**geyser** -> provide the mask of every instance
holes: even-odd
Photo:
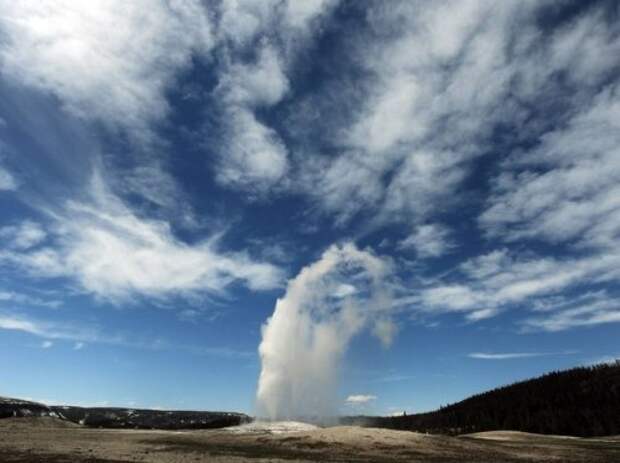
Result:
[[[330,247],[318,261],[302,269],[296,277],[289,281],[284,297],[277,300],[273,314],[262,327],[262,341],[259,347],[262,366],[257,391],[257,413],[260,418],[275,420],[318,418],[334,416],[336,409],[335,396],[339,369],[344,353],[352,338],[367,326],[372,326],[372,331],[385,345],[389,345],[396,330],[390,315],[390,303],[389,292],[385,283],[390,266],[387,262],[368,251],[359,249],[351,242],[343,245]]]

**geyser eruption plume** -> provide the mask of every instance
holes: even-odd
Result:
[[[349,243],[341,246],[331,246],[318,261],[302,269],[296,277],[289,281],[284,297],[277,300],[273,314],[262,327],[262,340],[259,349],[262,364],[257,393],[257,411],[259,417],[274,420],[308,418],[318,418],[334,416],[338,370],[345,351],[352,338],[368,325],[372,326],[372,331],[385,345],[389,345],[396,330],[390,316],[390,300],[385,280],[390,267],[386,262],[368,251],[358,249],[354,244]]]

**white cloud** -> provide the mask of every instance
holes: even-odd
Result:
[[[96,341],[101,338],[96,331],[92,329],[74,326],[69,324],[61,324],[31,319],[18,315],[6,314],[0,313],[0,329],[4,330],[17,331],[23,332],[50,340],[51,339],[67,340]]]
[[[368,394],[357,394],[355,395],[350,395],[346,398],[345,402],[350,405],[365,405],[377,399],[377,396]]]
[[[55,299],[56,295],[51,295],[53,296],[43,294],[38,297],[31,294],[25,294],[13,291],[6,291],[0,290],[0,303],[5,303],[5,305],[11,305],[15,304],[53,308],[57,308],[62,305],[62,301]]]
[[[178,71],[189,64],[192,53],[206,53],[213,45],[209,15],[200,1],[189,0],[180,2],[148,1],[136,1],[129,3],[118,0],[94,0],[86,2],[75,2],[70,0],[22,1],[1,0],[0,7],[3,12],[0,27],[5,38],[0,46],[0,58],[4,75],[15,81],[56,95],[68,111],[81,117],[100,120],[112,127],[128,128],[135,137],[149,137],[149,122],[160,120],[168,110],[164,92]]]
[[[12,191],[17,189],[18,185],[12,174],[1,166],[0,167],[0,191]]]
[[[237,46],[243,46],[249,44],[263,28],[267,27],[271,21],[275,10],[276,5],[276,1],[257,0],[251,1],[225,0],[221,3],[220,10],[221,19],[218,24],[218,33],[220,40],[225,39],[231,40]]]
[[[481,304],[481,296],[466,285],[440,285],[427,289],[422,292],[422,301],[425,307],[436,308],[444,308],[455,311],[470,310]]]
[[[372,5],[367,15],[369,24],[368,36],[360,35],[350,52],[369,78],[357,84],[363,89],[357,101],[346,101],[347,93],[336,103],[351,109],[353,119],[350,125],[334,130],[334,144],[342,153],[327,165],[327,170],[307,179],[308,192],[316,192],[317,199],[329,212],[341,210],[345,220],[369,207],[378,207],[381,212],[380,221],[420,219],[438,212],[438,202],[454,201],[452,195],[467,173],[466,162],[484,151],[484,140],[497,116],[495,106],[508,90],[509,77],[513,70],[506,62],[504,43],[509,39],[516,3],[473,2],[417,4],[410,2]],[[354,178],[366,177],[353,198],[347,192],[350,188],[345,178],[341,186],[335,181],[317,192],[315,185],[324,177],[330,177],[333,168]],[[335,92],[326,97],[338,99],[339,95]]]
[[[272,46],[264,45],[260,51],[256,62],[251,64],[233,63],[221,77],[217,91],[225,108],[227,139],[220,157],[220,164],[216,178],[220,183],[252,192],[264,192],[277,183],[286,173],[288,152],[277,132],[259,121],[254,113],[255,108],[263,106],[271,106],[279,102],[287,91],[289,84],[282,67],[283,65],[277,51]]]
[[[272,264],[256,262],[243,253],[220,253],[213,241],[205,241],[192,245],[185,244],[174,237],[167,222],[140,218],[116,197],[110,193],[101,181],[95,178],[92,191],[93,199],[92,203],[68,202],[64,212],[52,224],[53,244],[32,250],[0,252],[0,259],[39,277],[53,277],[64,276],[76,280],[85,290],[98,296],[112,300],[124,300],[134,294],[156,297],[194,292],[221,293],[232,283],[239,282],[254,290],[273,289],[281,284],[283,275],[279,269]]]
[[[418,309],[429,313],[462,312],[468,320],[474,322],[492,317],[510,308],[517,306],[528,309],[538,314],[527,317],[521,322],[526,329],[554,331],[581,326],[593,325],[618,321],[618,302],[615,296],[604,291],[587,291],[591,285],[620,281],[620,254],[608,251],[603,254],[596,254],[559,259],[532,255],[521,258],[502,249],[466,261],[460,267],[459,283],[446,283],[440,278],[424,286],[415,294],[403,298],[397,305],[413,305]],[[565,292],[577,292],[579,296],[568,297]]]
[[[6,240],[9,248],[25,250],[36,246],[46,239],[47,236],[40,224],[26,220],[17,225],[11,226],[7,226],[0,228],[0,240]]]
[[[287,167],[287,150],[277,133],[257,120],[252,112],[242,108],[229,111],[229,121],[230,125],[228,139],[225,145],[216,178],[222,184],[233,186],[255,193],[265,192],[276,184],[285,174]]]
[[[563,302],[556,302],[555,310],[545,312],[525,319],[522,323],[524,331],[541,330],[555,332],[581,327],[586,327],[609,323],[620,323],[620,298],[609,296],[605,291],[596,293],[588,293],[578,298],[564,298]]]
[[[372,153],[381,153],[392,147],[397,143],[415,139],[425,127],[412,125],[410,117],[421,89],[413,76],[405,74],[388,75],[380,94],[372,98],[371,109],[368,113],[364,113],[358,122],[352,127],[350,136],[354,144],[364,143],[363,147]]]
[[[258,120],[254,112],[256,108],[273,105],[279,102],[289,89],[289,82],[284,72],[282,60],[277,49],[265,42],[259,50],[256,62],[248,63],[233,62],[221,75],[216,92],[220,98],[225,113],[226,139],[220,158],[220,164],[216,178],[222,184],[256,193],[263,193],[278,182],[286,173],[288,152],[277,132]]]
[[[501,353],[485,353],[477,352],[468,354],[468,357],[475,359],[488,360],[504,360],[517,359],[537,357],[562,355],[573,354],[577,352],[562,352],[558,353],[540,352],[523,352]]]
[[[321,146],[330,144],[329,155],[320,163],[308,155],[300,156],[301,189],[315,199],[321,210],[341,224],[357,214],[375,213],[375,221],[382,224],[397,221],[417,223],[434,218],[468,197],[461,189],[481,156],[490,155],[489,162],[504,156],[503,148],[493,152],[494,129],[518,126],[519,130],[507,135],[508,139],[534,141],[550,129],[544,110],[552,106],[558,121],[579,112],[617,65],[611,57],[620,47],[616,26],[604,19],[604,8],[593,7],[573,20],[544,31],[536,19],[544,5],[539,2],[493,1],[464,1],[460,2],[393,2],[368,6],[366,26],[346,42],[351,68],[344,69],[365,76],[349,83],[358,90],[344,88],[341,79],[335,79],[333,88],[316,98],[320,105],[323,131],[328,133]],[[589,124],[589,131],[575,136],[574,152],[583,151],[582,146],[595,139],[594,145],[618,146],[611,115],[604,125]],[[570,229],[570,196],[579,197],[579,187],[569,191],[569,178],[559,179],[566,187],[552,188],[547,206],[553,214],[553,196],[565,199],[566,210],[558,209],[552,227],[557,231]],[[578,211],[571,219],[587,225],[589,217],[613,208],[617,192],[597,198],[599,203],[595,211]],[[532,229],[525,223],[515,231],[533,234],[546,225],[536,223],[536,202],[524,197],[522,203],[532,211]],[[551,177],[537,189],[543,199],[545,186],[554,182]],[[604,181],[612,182],[613,172],[602,172]],[[555,83],[559,75],[566,76],[565,86]],[[513,208],[514,220],[520,220],[519,209]],[[532,153],[532,160],[541,156],[542,150]],[[599,142],[602,131],[608,142]],[[314,154],[312,147],[305,147],[305,152]],[[607,226],[616,230],[617,221]],[[563,108],[555,109],[561,100]]]
[[[53,342],[51,341],[43,341],[41,344],[41,348],[44,349],[48,349],[52,347],[53,346]]]
[[[221,18],[218,24],[218,33],[220,40],[231,40],[237,48],[246,46],[264,31],[280,34],[289,47],[299,46],[299,42],[307,38],[317,21],[324,16],[337,4],[337,0],[309,0],[302,2],[295,0],[247,0],[243,1],[235,0],[224,0],[220,6],[220,14]]]
[[[450,251],[454,246],[449,237],[449,232],[447,228],[439,224],[425,224],[417,227],[411,235],[399,242],[398,247],[402,249],[414,249],[420,258],[425,258],[438,257],[443,255]]]
[[[475,322],[493,317],[499,313],[499,310],[496,308],[486,308],[482,309],[477,309],[466,314],[466,318],[468,321]]]
[[[358,160],[359,154],[353,151],[342,154],[334,159],[324,160],[317,157],[312,152],[305,156],[302,162],[301,176],[298,187],[315,199],[320,205],[322,210],[330,214],[338,223],[344,223],[352,217],[364,206],[376,206],[383,196],[383,186],[376,174],[377,170],[372,166]]]
[[[220,164],[216,177],[220,184],[244,191],[248,191],[252,196],[263,195],[281,183],[288,171],[289,153],[285,143],[276,130],[258,117],[256,109],[270,107],[280,103],[291,87],[286,73],[296,54],[311,38],[311,31],[316,27],[315,23],[331,9],[334,1],[313,0],[306,2],[247,1],[225,0],[220,6],[220,20],[218,24],[219,45],[226,59],[218,71],[219,79],[216,91],[223,113],[225,138],[223,148],[219,154]],[[246,56],[254,56],[249,61]]]
[[[325,15],[338,3],[338,0],[309,0],[302,2],[294,0],[289,0],[285,2],[284,18],[283,22],[286,27],[299,31],[307,33],[312,26],[312,22]]]
[[[62,322],[37,319],[14,313],[0,312],[0,330],[16,331],[43,338],[42,345],[51,347],[56,340],[72,342],[74,350],[82,350],[87,344],[100,344],[150,350],[175,350],[199,356],[215,356],[225,358],[239,358],[244,359],[256,356],[255,352],[242,351],[226,347],[211,347],[186,345],[176,339],[174,344],[161,339],[141,339],[135,335],[130,338],[117,334],[104,333],[98,327],[82,325],[71,322]]]
[[[394,373],[392,373],[378,378],[373,382],[386,383],[399,382],[404,381],[408,381],[412,380],[416,378],[416,376],[412,375],[406,375]]]
[[[246,106],[251,108],[274,105],[280,101],[289,89],[289,81],[284,73],[282,59],[275,48],[266,42],[259,50],[255,63],[233,63],[220,78],[217,90],[226,104],[231,105]]]
[[[461,264],[461,269],[469,276],[477,279],[481,279],[495,275],[512,265],[512,259],[509,253],[506,249],[498,249],[488,253],[472,258]]]
[[[595,248],[614,246],[620,234],[620,122],[620,100],[615,89],[605,89],[595,98],[591,105],[575,115],[568,124],[543,136],[538,146],[527,154],[514,155],[517,171],[505,172],[496,179],[494,193],[490,198],[488,208],[480,217],[480,224],[492,237],[501,237],[510,241],[528,238],[539,238],[553,243],[574,242],[584,247]]]

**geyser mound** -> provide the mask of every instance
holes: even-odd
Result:
[[[256,433],[260,434],[264,433],[271,434],[282,434],[296,432],[304,432],[319,429],[319,426],[307,423],[296,421],[259,421],[261,420],[237,426],[226,428],[227,431],[234,433]]]
[[[321,418],[335,416],[337,409],[335,396],[339,369],[344,354],[352,338],[368,325],[372,325],[374,334],[386,345],[390,343],[396,331],[395,326],[390,317],[390,298],[385,282],[389,267],[388,263],[366,250],[359,250],[354,244],[348,243],[341,246],[331,246],[318,261],[302,269],[296,277],[289,281],[284,297],[277,300],[273,314],[262,327],[262,341],[259,347],[262,366],[257,391],[257,416],[274,421],[299,419],[320,422]]]

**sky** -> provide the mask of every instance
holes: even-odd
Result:
[[[354,249],[383,263],[381,318],[361,325],[352,335],[338,367],[339,413],[386,413],[427,411],[494,387],[555,370],[604,361],[620,355],[620,7],[617,1],[463,1],[213,0],[91,0],[0,1],[0,394],[58,403],[254,412],[262,328],[299,274],[331,249]],[[338,303],[364,290],[340,275],[331,295]]]

